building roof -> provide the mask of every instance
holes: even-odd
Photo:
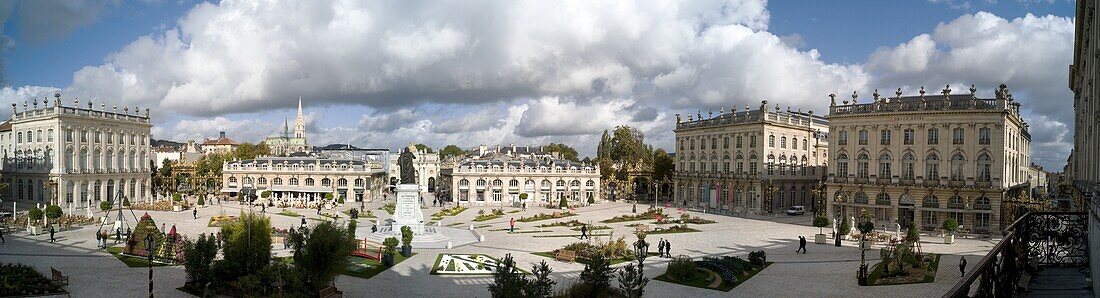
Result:
[[[217,139],[206,139],[201,145],[205,146],[212,145],[230,145],[234,146],[238,145],[238,143],[228,138],[221,138]]]
[[[253,164],[331,164],[341,164],[362,165],[366,163],[360,160],[338,159],[315,157],[259,157],[259,158],[248,160],[243,160],[230,162],[244,165]]]
[[[0,124],[0,132],[12,131],[12,124],[10,120],[8,120],[1,123]]]
[[[468,160],[461,163],[459,167],[473,167],[480,166],[487,167],[494,166],[505,167],[509,166],[516,167],[528,167],[532,168],[543,167],[560,167],[567,168],[571,167],[582,168],[595,168],[595,166],[591,164],[587,164],[559,159],[513,159],[509,160],[493,159],[481,159],[477,160]]]

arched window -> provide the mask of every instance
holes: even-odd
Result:
[[[926,158],[926,173],[925,179],[936,180],[940,179],[940,175],[938,171],[939,162],[940,162],[938,155],[935,153],[930,153]]]
[[[730,157],[728,153],[727,153],[723,155],[722,164],[722,172],[727,173],[731,172],[730,171]]]
[[[985,182],[991,181],[991,167],[992,161],[989,155],[983,152],[978,156],[977,161],[977,180]]]
[[[272,179],[272,185],[282,185],[283,183],[282,179],[277,177],[277,178]]]
[[[960,153],[957,153],[951,157],[951,180],[957,181],[961,181],[965,179],[964,172],[964,166],[966,161],[964,156]]]
[[[843,178],[848,176],[848,169],[849,161],[848,156],[844,153],[839,153],[837,160],[837,167],[836,176]]]
[[[985,197],[978,197],[974,202],[974,209],[983,210],[991,210],[991,208],[990,199]]]
[[[513,179],[509,181],[509,188],[518,188],[519,186],[519,182],[517,179]]]
[[[114,159],[114,155],[112,150],[108,148],[106,155],[105,162],[107,172],[112,170],[112,164]]]
[[[767,175],[774,175],[775,160],[775,156],[770,154],[767,157],[767,163],[766,167]]]
[[[785,149],[786,147],[787,138],[785,136],[780,138],[780,148]]]
[[[914,167],[915,159],[912,153],[907,152],[903,155],[902,164],[902,174],[901,172],[902,179],[914,179],[915,174],[914,171]]]
[[[305,181],[305,186],[314,186],[315,184],[315,180],[312,178],[306,178]]]
[[[100,161],[100,157],[101,153],[100,149],[96,148],[95,151],[92,156],[92,168],[97,170],[102,168],[101,162]]]
[[[868,204],[869,201],[867,196],[864,192],[860,191],[859,191],[855,193],[855,195],[854,202],[858,204]]]
[[[245,177],[244,179],[243,177],[243,183],[245,186],[249,186],[253,185],[253,179],[249,177]]]
[[[878,178],[882,179],[886,179],[891,178],[892,172],[891,173],[892,158],[890,154],[885,152],[880,155],[879,160],[879,171]]]
[[[299,184],[299,180],[296,178],[289,178],[288,180],[288,184],[291,186],[296,186]]]
[[[237,184],[238,180],[236,177],[232,177],[228,178],[228,184],[231,186],[235,186]]]
[[[869,178],[869,156],[864,153],[860,153],[857,158],[857,177],[862,178]]]
[[[321,182],[321,186],[326,187],[330,187],[332,183],[330,179],[328,178],[323,178]]]
[[[257,184],[260,185],[267,185],[267,179],[264,177],[259,177],[257,180]]]
[[[926,196],[922,203],[922,207],[927,208],[939,208],[939,202],[937,197],[933,195]]]
[[[343,178],[341,178],[337,180],[337,186],[340,187],[345,187],[349,184],[348,183],[347,179]]]
[[[965,209],[965,204],[963,199],[959,196],[954,196],[949,199],[947,206],[947,207],[951,209]]]
[[[81,150],[79,154],[79,160],[74,169],[79,169],[83,170],[88,168],[89,155],[90,155],[87,149],[88,148],[81,148]]]
[[[891,205],[891,200],[890,195],[884,192],[882,192],[877,195],[876,200],[876,205]]]
[[[774,135],[770,135],[769,138],[769,147],[774,148],[775,146],[775,137]]]

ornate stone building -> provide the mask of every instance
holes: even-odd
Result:
[[[704,119],[701,113],[682,122],[677,114],[675,169],[674,180],[675,198],[672,204],[694,208],[715,209],[719,212],[764,214],[782,212],[791,206],[800,205],[810,209],[813,205],[812,191],[823,179],[828,158],[828,122],[823,117],[791,110],[781,111],[777,104],[772,112],[766,100],[757,109],[738,111],[732,110],[728,113],[723,109],[716,115],[710,114]]]
[[[224,131],[222,131],[217,139],[205,139],[201,145],[201,149],[204,154],[209,154],[218,153],[220,154],[231,153],[235,150],[238,145],[238,143],[231,139],[227,137]]]
[[[33,99],[31,103],[24,102],[22,109],[13,103],[13,116],[1,127],[0,147],[4,148],[3,179],[9,186],[6,197],[21,202],[47,203],[60,205],[64,209],[77,209],[91,206],[96,209],[99,202],[112,200],[121,195],[133,201],[150,199],[150,130],[149,109],[140,112],[135,108],[113,106],[110,110],[102,103],[97,110],[91,100],[82,108],[79,101],[74,99],[72,106],[64,106],[60,94],[55,94],[54,99]]]
[[[296,122],[293,135],[291,135],[288,125],[284,122],[284,129],[281,135],[268,137],[263,142],[269,147],[271,155],[278,156],[288,156],[297,153],[308,153],[312,152],[312,147],[310,146],[305,133],[305,124],[302,109],[301,98],[299,98]]]
[[[1006,221],[1003,217],[1002,202],[1028,193],[1028,170],[1031,163],[1030,137],[1027,124],[1020,115],[1020,104],[1015,102],[1005,86],[1001,85],[993,99],[978,98],[972,85],[969,94],[951,95],[950,85],[937,95],[926,95],[923,87],[917,96],[903,96],[900,87],[893,98],[879,96],[877,91],[867,103],[857,103],[858,95],[853,93],[851,102],[836,103],[835,95],[831,95],[830,120],[830,172],[828,176],[827,191],[830,201],[829,216],[858,217],[861,210],[867,210],[874,218],[877,226],[899,224],[904,227],[913,221],[926,230],[937,229],[947,217],[955,218],[962,227],[962,232],[997,234]]]
[[[386,174],[380,163],[363,160],[336,159],[317,157],[263,157],[258,159],[227,162],[222,167],[222,192],[236,197],[243,187],[256,189],[258,194],[263,191],[272,191],[271,200],[295,203],[308,203],[323,199],[325,193],[333,193],[335,198],[343,197],[347,201],[356,202],[373,198],[385,186]]]
[[[590,198],[600,202],[600,177],[598,165],[546,158],[540,159],[510,158],[499,157],[482,159],[467,159],[452,169],[450,180],[453,199],[459,204],[465,204],[499,206],[504,205],[517,206],[522,203],[521,194],[527,194],[527,202],[529,206],[535,205],[556,204],[563,197],[572,204],[586,204]]]
[[[1069,68],[1069,88],[1074,92],[1074,110],[1075,114],[1074,133],[1074,147],[1066,170],[1067,182],[1073,186],[1067,188],[1073,197],[1072,209],[1078,211],[1087,208],[1090,213],[1089,230],[1090,266],[1093,273],[1100,272],[1100,245],[1100,102],[1100,91],[1095,80],[1100,79],[1100,59],[1097,55],[1100,49],[1096,41],[1100,42],[1100,22],[1096,22],[1096,16],[1100,14],[1096,0],[1081,0],[1076,2],[1075,35],[1073,61]],[[1100,288],[1100,278],[1093,277],[1092,286],[1094,290]]]

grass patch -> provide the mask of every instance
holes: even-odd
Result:
[[[701,269],[698,270],[695,277],[686,281],[675,281],[669,278],[664,274],[654,278],[655,280],[688,286],[707,289],[723,291],[727,292],[748,280],[774,263],[775,262],[766,262],[764,267],[758,268],[748,271],[746,275],[738,276],[737,281],[731,284],[729,283],[723,282],[716,287],[709,287],[713,280],[712,278],[721,278],[716,274],[712,274],[709,270]]]
[[[446,225],[449,227],[453,227],[458,226],[465,224],[462,222],[458,222],[450,224]]]
[[[581,235],[579,234],[567,234],[563,235],[537,235],[532,237],[541,238],[555,238],[574,237],[578,237]],[[612,235],[610,234],[590,234],[587,236],[594,237],[607,237]]]
[[[300,217],[301,215],[295,212],[287,210],[285,210],[276,214],[290,217]]]
[[[106,250],[125,264],[129,267],[148,267],[149,265],[147,258],[143,257],[126,255],[122,254],[122,247],[118,246],[114,246],[112,247],[108,247]],[[170,265],[162,263],[153,262],[153,267],[170,266]]]
[[[453,208],[445,208],[431,215],[434,219],[434,217],[455,216],[463,212],[468,209],[465,207],[455,207]]]
[[[673,227],[662,229],[660,228],[649,231],[645,233],[649,235],[662,234],[667,234],[688,233],[697,232],[701,231],[696,229],[680,226],[673,226]]]
[[[611,227],[607,226],[590,226],[587,228],[589,231],[596,230],[607,230],[612,229]],[[582,229],[579,227],[575,227],[570,230],[576,231],[580,231]]]
[[[384,266],[380,260],[376,260],[354,256],[349,256],[344,268],[341,270],[341,274],[359,278],[368,279],[384,271],[389,268]],[[273,261],[277,261],[292,265],[293,265],[293,257],[278,257]],[[394,255],[394,266],[402,262],[407,259],[399,253]],[[411,257],[417,255],[414,252]]]
[[[614,223],[634,221],[651,220],[655,220],[659,214],[662,218],[666,218],[669,216],[663,214],[663,209],[657,209],[655,210],[647,211],[639,214],[627,215],[616,216],[606,220],[600,221],[602,223]]]
[[[573,216],[577,215],[569,212],[558,213],[560,212],[555,212],[551,214],[540,213],[531,217],[522,217],[516,220],[522,222],[532,222],[551,219],[555,219]]]
[[[567,221],[562,221],[546,224],[538,225],[537,227],[547,228],[548,227],[560,227],[564,226],[571,227],[578,226],[578,227],[584,224],[584,223],[574,219],[575,220]]]
[[[868,275],[867,285],[872,286],[895,285],[925,283],[932,283],[934,282],[940,259],[940,254],[933,254],[932,261],[928,264],[928,268],[919,269],[911,268],[907,269],[910,275],[898,277],[882,278],[883,264],[882,262],[875,264],[872,270]],[[914,276],[914,274],[919,274],[923,276]]]
[[[357,218],[361,219],[378,218],[374,215],[372,210],[367,210],[364,212],[359,214]],[[349,218],[351,218],[351,209],[341,212]]]
[[[496,214],[491,213],[487,214],[479,215],[473,221],[480,222],[491,220],[500,218],[503,216]]]
[[[517,213],[523,211],[521,210],[514,210],[507,212],[508,213]]]
[[[395,203],[387,203],[378,209],[383,210],[384,210],[391,215],[393,215],[395,211],[396,206]]]

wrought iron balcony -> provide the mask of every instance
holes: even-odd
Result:
[[[1025,272],[1034,275],[1040,267],[1083,267],[1089,265],[1088,236],[1088,213],[1080,212],[1031,212],[1019,218],[1006,229],[1003,240],[999,243],[977,263],[978,264],[942,297],[1013,297],[1018,295],[1017,289]],[[1033,283],[1044,277],[1041,272],[1029,280]],[[1085,276],[1080,276],[1080,282],[1085,283]],[[1061,295],[1062,293],[1053,292],[1044,294]]]

